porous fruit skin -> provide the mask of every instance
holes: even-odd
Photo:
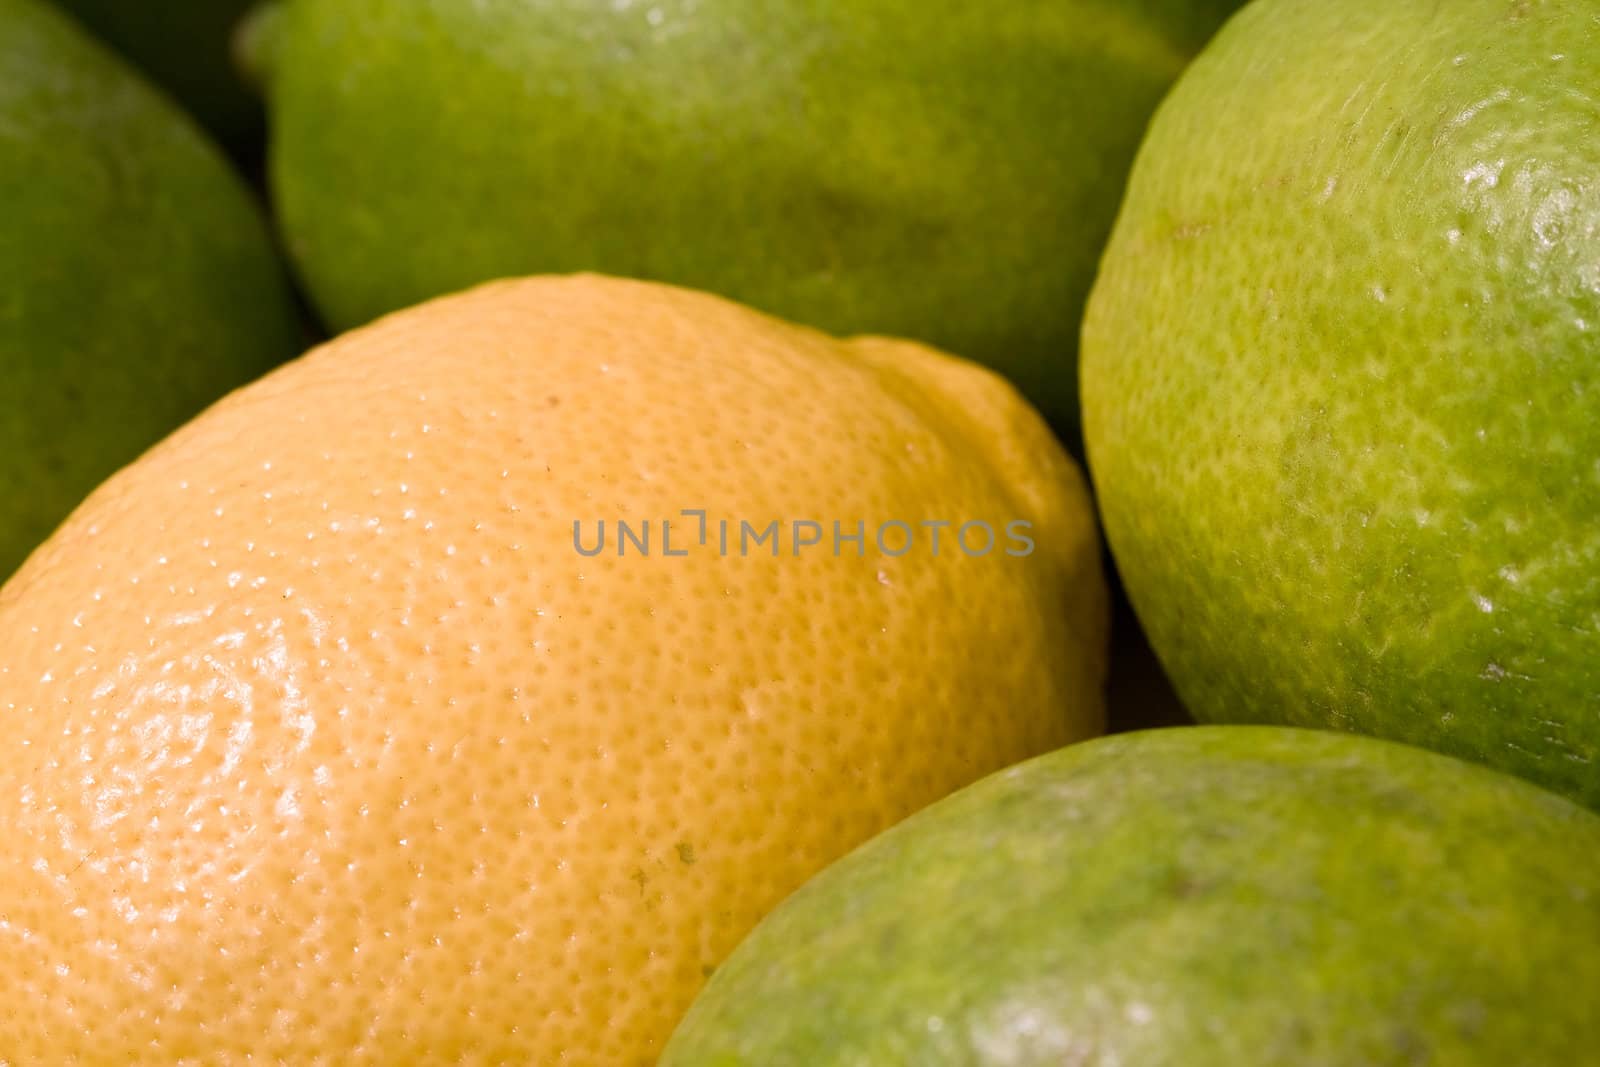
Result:
[[[1163,92],[1238,0],[1030,0],[990,6],[957,0],[582,0],[290,0],[271,56],[272,180],[289,248],[324,319],[336,329],[474,282],[515,274],[592,270],[690,285],[840,334],[877,333],[916,338],[1000,369],[1063,431],[1078,435],[1075,358],[1081,310],[1142,129]]]
[[[1517,773],[1592,805],[1600,804],[1600,365],[1600,9],[1590,0],[1466,0],[1448,5],[1264,0],[1241,12],[1186,74],[1151,125],[1084,324],[1083,388],[1089,457],[1109,540],[1133,604],[1185,704],[1200,720],[1277,722],[1365,732],[1426,746]]]
[[[0,994],[30,1010],[0,1013],[0,1057],[23,1062],[242,1062],[648,1064],[706,975],[761,915],[813,872],[895,820],[991,771],[1099,729],[1107,606],[1084,481],[1035,413],[991,373],[904,341],[831,339],[700,293],[582,276],[497,283],[396,315],[336,340],[221,402],[101,488],[0,593]],[[951,520],[1016,516],[1033,521],[1033,555],[855,551],[763,549],[719,551],[717,520]],[[693,518],[674,523],[670,557],[655,524],[650,553],[585,555],[599,520],[657,521],[704,508],[713,531],[701,547]]]
[[[0,581],[98,484],[205,405],[295,353],[298,339],[294,313],[269,235],[246,191],[214,149],[177,110],[58,11],[35,0],[0,0],[0,373]]]
[[[1242,1064],[1300,1064],[1330,1067],[1490,1066],[1600,1063],[1600,1018],[1591,1010],[1600,962],[1600,817],[1520,780],[1419,749],[1357,736],[1277,727],[1223,726],[1148,731],[1079,744],[994,775],[904,821],[811,880],[766,918],[714,976],[669,1043],[660,1067],[833,1067],[914,1064],[930,1067],[1237,1067]]]

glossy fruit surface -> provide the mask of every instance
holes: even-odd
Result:
[[[490,277],[587,269],[690,285],[841,334],[876,333],[917,338],[1004,371],[1059,428],[1077,435],[1075,353],[1083,303],[1145,121],[1167,87],[1237,0],[1021,0],[996,7],[957,0],[535,0],[289,0],[271,54],[272,178],[288,244],[318,308],[335,329]]]
[[[1185,703],[1200,720],[1276,722],[1360,731],[1427,746],[1514,772],[1592,804],[1600,804],[1600,384],[1600,12],[1592,0],[1466,0],[1446,5],[1262,0],[1232,21],[1161,107],[1142,152],[1084,324],[1083,388],[1089,453],[1109,540],[1133,603]]]
[[[807,883],[764,920],[715,975],[670,1042],[661,1067],[846,1067],[915,1064],[931,1067],[1238,1067],[1243,1064],[1301,1064],[1331,1067],[1593,1063],[1600,1030],[1590,991],[1600,972],[1600,816],[1517,779],[1418,749],[1351,735],[1267,727],[1192,727],[1129,734],[1073,746],[991,776],[887,831]]]
[[[396,1062],[648,1063],[708,972],[761,915],[810,874],[893,821],[991,771],[1099,728],[1107,603],[1084,482],[1035,414],[992,373],[903,341],[837,341],[705,295],[642,283],[583,277],[502,282],[401,313],[338,339],[219,403],[100,489],[0,593],[0,991],[29,1010],[0,1013],[0,1053],[19,1062]],[[1032,555],[959,552],[952,528],[936,556],[921,528],[916,551],[879,552],[873,527],[892,521],[1003,521],[1031,520]],[[757,529],[780,519],[779,543],[719,546],[722,519]],[[869,523],[864,545],[833,553],[832,520]],[[616,536],[618,519],[649,539],[649,553]],[[706,542],[682,509],[706,511]]]

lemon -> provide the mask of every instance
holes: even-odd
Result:
[[[11,1010],[0,1017],[0,1054],[19,1062],[504,1062],[614,1065],[650,1062],[693,993],[749,927],[806,877],[885,826],[982,775],[1099,729],[1107,609],[1093,521],[1080,473],[1013,389],[985,370],[904,341],[832,339],[702,294],[635,282],[578,276],[501,282],[400,313],[336,340],[224,400],[104,485],[0,592],[0,973]],[[776,540],[740,544],[777,521]]]

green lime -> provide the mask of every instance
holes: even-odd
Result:
[[[1169,84],[1238,0],[1027,0],[998,6],[941,0],[615,0],[579,4],[493,0],[289,0],[265,55],[273,130],[270,169],[287,244],[327,324],[340,330],[446,291],[498,276],[588,270],[667,281],[715,292],[841,334],[882,333],[925,340],[1005,371],[1068,437],[1076,434],[1076,341],[1083,303],[1145,121]]]
[[[1085,323],[1082,374],[1087,443],[1109,540],[1133,604],[1185,704],[1202,721],[1257,721],[1360,731],[1419,744],[1508,770],[1600,805],[1600,187],[1600,7],[1592,0],[1459,0],[1445,5],[1362,0],[1258,0],[1230,23],[1163,104],[1142,149]]]
[[[0,0],[0,363],[7,385],[0,397],[0,581],[91,488],[204,405],[293,353],[298,333],[287,289],[264,225],[243,186],[188,120],[62,14],[36,0]]]
[[[142,69],[151,80],[169,92],[229,149],[248,161],[258,163],[264,126],[261,101],[242,76],[234,59],[234,40],[238,27],[257,0],[56,0],[90,30]]]
[[[1600,1031],[1592,999],[1600,965],[1600,816],[1515,778],[1422,750],[1351,735],[1267,727],[1190,727],[1130,734],[1072,746],[991,776],[897,825],[812,879],[767,917],[713,976],[665,1049],[660,1067],[1230,1067],[1289,1064],[1323,1067],[1383,1067],[1595,1064]]]

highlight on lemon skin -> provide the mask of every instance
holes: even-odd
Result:
[[[1600,1067],[1600,636],[1600,0],[0,0],[0,1066],[511,1065],[586,1067]]]
[[[499,282],[402,312],[338,339],[225,399],[102,486],[0,591],[0,797],[0,989],[30,1010],[0,1013],[0,1049],[20,1062],[413,1062],[649,1063],[707,976],[747,930],[803,879],[883,828],[986,773],[1099,731],[1108,607],[1084,479],[1015,390],[988,372],[907,341],[839,341],[688,290],[584,275]],[[792,550],[793,521],[1028,522],[1030,553],[929,551]],[[785,519],[783,549],[721,554],[684,539],[686,555],[575,551],[573,521],[677,519],[686,508],[757,526]]]

